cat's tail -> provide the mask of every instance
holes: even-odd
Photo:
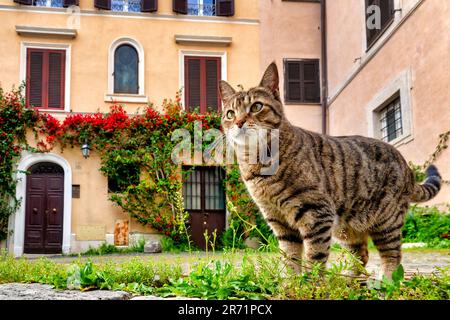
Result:
[[[423,184],[415,184],[412,199],[413,202],[425,202],[435,197],[441,189],[441,185],[442,179],[440,175],[436,166],[430,165],[426,170],[426,174],[427,176]]]

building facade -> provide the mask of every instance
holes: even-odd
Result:
[[[257,0],[236,1],[222,0],[149,1],[145,0],[14,0],[0,0],[1,39],[0,52],[1,85],[5,90],[27,83],[27,103],[61,120],[73,113],[107,112],[112,104],[116,102],[124,105],[130,115],[150,102],[159,107],[164,98],[174,98],[177,91],[182,89],[183,103],[187,110],[198,106],[203,112],[207,107],[220,110],[217,88],[218,80],[222,79],[248,87],[259,81],[259,13]],[[28,253],[80,252],[104,242],[117,244],[117,229],[125,230],[131,243],[142,236],[149,237],[154,233],[131,219],[107,199],[112,184],[100,172],[100,158],[93,151],[87,161],[78,149],[68,149],[61,153],[57,151],[47,154],[25,154],[19,164],[19,170],[28,170],[31,174],[21,176],[16,195],[25,202],[10,220],[11,235],[3,245],[17,256]],[[215,178],[217,174],[212,169],[198,175]],[[219,225],[225,226],[225,203],[221,214]],[[54,213],[51,219],[41,219],[47,212]]]
[[[288,116],[291,122],[304,128],[336,136],[349,135],[363,135],[383,140],[396,146],[406,159],[417,165],[423,165],[435,150],[441,134],[450,131],[450,78],[447,60],[450,50],[449,28],[450,4],[446,1],[420,0],[327,0],[318,1],[296,0],[260,1],[261,9],[261,73],[270,61],[275,60],[282,75],[280,90]],[[435,162],[445,180],[450,180],[449,150],[444,151]],[[438,196],[427,204],[444,204],[450,201],[450,188],[448,184],[444,184]],[[308,92],[321,93],[315,101],[306,103]],[[315,80],[307,82],[303,79],[319,79],[321,90],[317,89]],[[310,60],[318,60],[319,69],[311,67]]]
[[[448,34],[450,30],[450,5],[449,1],[415,0],[354,1],[339,0],[326,2],[328,89],[328,132],[332,135],[352,135],[357,134],[381,139],[396,146],[407,160],[420,165],[426,162],[438,145],[439,135],[450,130],[450,77],[447,60],[450,50],[450,40]],[[450,180],[450,153],[446,149],[435,162],[445,180]],[[370,16],[374,14],[369,7],[374,4],[380,4],[380,29],[369,29],[365,19],[370,22]],[[440,194],[428,204],[441,204],[450,202],[450,187],[444,184]]]
[[[450,7],[447,1],[419,0],[158,0],[0,0],[0,54],[1,86],[5,89],[27,83],[27,102],[61,120],[69,114],[107,111],[114,101],[123,104],[130,115],[147,103],[158,105],[181,89],[185,109],[200,108],[201,113],[211,108],[220,110],[216,84],[220,79],[248,88],[257,84],[269,62],[276,61],[280,74],[280,90],[288,118],[294,124],[310,130],[336,135],[362,135],[381,139],[396,146],[407,159],[417,164],[423,164],[436,147],[441,133],[450,130],[450,77],[446,60],[449,53]],[[131,242],[140,237],[152,237],[153,232],[130,219],[108,200],[108,179],[100,174],[100,158],[93,152],[88,161],[83,158],[79,149],[47,154],[25,154],[18,166],[20,170],[28,170],[31,174],[21,176],[16,194],[26,202],[10,220],[11,235],[4,245],[17,256],[30,252],[80,252],[104,242],[115,243],[115,232],[125,224]],[[200,213],[208,212],[204,198],[206,180],[218,185],[222,176],[215,168],[203,168],[189,177],[183,192],[192,196],[187,209]],[[45,225],[29,223],[34,211],[56,210],[55,220]],[[449,151],[445,151],[436,162],[445,180],[450,178]],[[216,224],[224,229],[226,220],[223,190],[217,189],[219,220]],[[432,204],[450,202],[450,188],[446,185]],[[200,236],[207,221],[199,219],[194,226]],[[43,231],[53,241],[43,241]],[[42,201],[52,205],[41,206]]]

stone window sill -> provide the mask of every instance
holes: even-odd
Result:
[[[107,102],[119,102],[138,103],[148,103],[148,98],[146,95],[132,94],[105,94],[104,101]]]

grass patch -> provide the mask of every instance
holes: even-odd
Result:
[[[86,251],[82,253],[69,254],[68,256],[96,256],[112,254],[116,254],[139,253],[144,253],[145,240],[141,238],[138,242],[126,248],[120,248],[110,244],[104,243],[97,247],[93,248],[91,247]]]
[[[408,280],[404,279],[402,270],[398,270],[395,279],[380,281],[371,280],[364,286],[357,279],[345,276],[344,272],[354,267],[355,259],[347,256],[348,252],[340,251],[340,257],[322,274],[319,266],[313,266],[301,274],[295,274],[286,269],[279,255],[270,253],[235,254],[231,253],[206,255],[201,258],[193,257],[186,263],[177,258],[169,262],[161,261],[153,262],[137,257],[124,262],[114,262],[96,263],[79,260],[69,264],[57,263],[44,258],[37,260],[15,259],[6,253],[0,254],[0,283],[19,282],[34,282],[50,284],[60,289],[69,289],[89,290],[93,289],[116,290],[124,290],[138,295],[181,296],[208,299],[354,299],[362,300],[371,299],[450,299],[450,267],[437,270],[433,275],[417,275]]]

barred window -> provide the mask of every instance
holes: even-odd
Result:
[[[380,111],[380,122],[381,134],[382,140],[386,142],[390,142],[394,140],[403,134],[402,115],[401,105],[400,100],[400,96],[397,96],[396,98]]]
[[[219,167],[197,167],[184,176],[183,193],[185,208],[190,211],[194,210],[205,211],[225,210],[225,194],[223,182],[224,176],[224,171]]]

